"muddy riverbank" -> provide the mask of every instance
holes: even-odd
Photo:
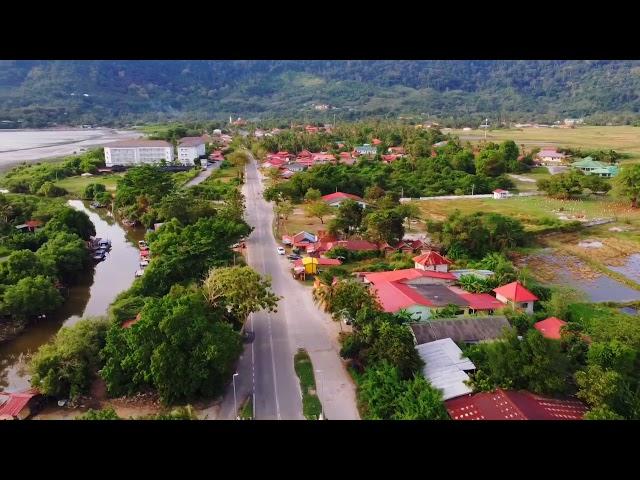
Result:
[[[14,338],[0,345],[0,390],[18,391],[29,387],[30,374],[27,367],[30,356],[43,344],[50,340],[62,326],[70,326],[82,318],[106,315],[108,307],[119,293],[129,288],[133,281],[135,272],[138,268],[139,254],[136,241],[144,238],[144,229],[127,229],[114,219],[105,209],[97,210],[90,209],[87,203],[79,200],[69,200],[72,207],[86,212],[95,226],[97,236],[111,240],[112,248],[106,259],[88,271],[83,273],[78,283],[69,289],[69,295],[62,307],[53,314],[28,326]]]

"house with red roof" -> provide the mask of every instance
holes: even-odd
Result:
[[[417,253],[422,249],[424,245],[421,240],[409,240],[403,239],[395,245],[391,245],[385,242],[385,243],[381,245],[380,249],[384,251],[385,255],[391,254],[397,252],[406,253],[410,254]]]
[[[510,305],[514,308],[524,309],[528,314],[533,314],[534,302],[539,300],[538,297],[525,288],[520,282],[516,281],[492,290],[496,293],[496,298],[503,303]]]
[[[534,328],[541,332],[542,335],[547,338],[559,340],[561,337],[561,329],[568,323],[556,317],[550,317],[534,324]]]
[[[37,220],[32,219],[27,221],[24,224],[18,225],[15,228],[23,232],[27,231],[29,232],[33,232],[37,231],[41,226],[42,228],[43,222],[39,220]]]
[[[387,154],[381,156],[382,161],[389,164],[395,161],[399,158],[400,158],[400,155],[392,154]]]
[[[338,161],[347,165],[353,165],[357,160],[352,154],[351,152],[341,152],[339,155]]]
[[[563,153],[559,153],[556,149],[552,148],[546,148],[540,150],[536,156],[536,160],[543,165],[558,165],[563,164],[567,156]]]
[[[442,272],[448,272],[448,266],[454,262],[441,255],[437,252],[432,250],[427,250],[420,255],[413,258],[415,264],[415,268],[419,270],[428,270]]]
[[[475,294],[469,293],[452,285],[458,278],[450,272],[414,269],[407,269],[383,272],[362,272],[358,275],[366,284],[370,284],[372,290],[376,295],[384,311],[394,313],[404,310],[412,314],[416,321],[423,321],[431,318],[434,311],[441,309],[450,305],[457,305],[461,314],[473,314],[477,313],[492,314],[496,310],[503,307],[502,303],[492,296],[487,294]]]
[[[322,196],[321,199],[330,206],[335,207],[340,207],[341,203],[348,199],[355,201],[361,205],[364,209],[367,205],[362,198],[356,195],[340,192],[336,192],[334,193]]]
[[[372,139],[372,144],[377,146],[378,145],[379,145],[383,142],[379,139],[377,138],[373,138],[375,139]]]
[[[351,240],[321,241],[307,247],[307,253],[312,254],[315,256],[321,255],[334,248],[342,248],[349,251],[376,251],[379,249],[376,244],[365,240],[351,239]]]
[[[309,245],[317,242],[318,238],[313,234],[305,231],[302,231],[294,235],[282,235],[282,244],[289,245],[300,248],[305,248]]]
[[[323,164],[333,162],[337,161],[336,160],[335,156],[331,154],[329,154],[325,152],[321,152],[317,153],[313,153],[312,155],[312,159],[315,165],[316,164]]]
[[[132,327],[135,324],[140,321],[141,317],[141,315],[139,312],[134,319],[131,319],[124,322],[123,323],[121,326],[123,329],[127,329]]]
[[[21,392],[0,392],[0,420],[24,420],[35,414],[42,405],[44,401],[44,396],[36,389],[32,388]]]
[[[555,399],[534,394],[527,391],[518,391],[498,389],[494,392],[483,392],[461,396],[444,401],[450,417],[454,420],[582,420],[587,410],[587,406],[578,399]]]
[[[310,125],[306,125],[308,126],[305,126],[305,130],[307,133],[314,134],[319,132],[319,127]]]
[[[405,149],[401,146],[397,146],[395,147],[389,147],[388,152],[391,154],[399,155],[401,156],[406,154]]]
[[[494,199],[501,199],[508,198],[509,192],[508,190],[499,189],[495,189],[493,192],[493,195]]]

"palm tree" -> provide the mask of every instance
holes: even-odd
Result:
[[[323,308],[327,312],[332,312],[333,308],[333,302],[335,291],[334,287],[331,283],[331,279],[327,284],[327,278],[323,278],[322,274],[315,277],[318,281],[312,292],[313,299],[315,303]]]
[[[3,203],[1,204],[0,205],[0,220],[2,220],[3,224],[8,224],[10,218],[12,217],[13,213],[13,207],[8,203]]]

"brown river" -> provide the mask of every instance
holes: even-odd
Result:
[[[77,284],[69,289],[69,296],[61,308],[46,319],[35,322],[29,326],[17,337],[0,345],[0,390],[18,391],[29,387],[28,358],[40,346],[50,340],[62,326],[70,326],[82,318],[106,315],[108,307],[119,293],[129,288],[133,281],[135,273],[138,268],[139,256],[137,241],[143,239],[145,232],[143,228],[133,229],[124,227],[111,216],[105,209],[95,210],[88,207],[88,202],[77,200],[70,200],[69,205],[88,214],[96,229],[96,236],[111,240],[112,248],[106,259],[85,273]]]

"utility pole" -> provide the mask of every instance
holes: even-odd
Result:
[[[472,191],[471,195],[473,196],[474,194],[474,190],[475,184],[472,184]]]

